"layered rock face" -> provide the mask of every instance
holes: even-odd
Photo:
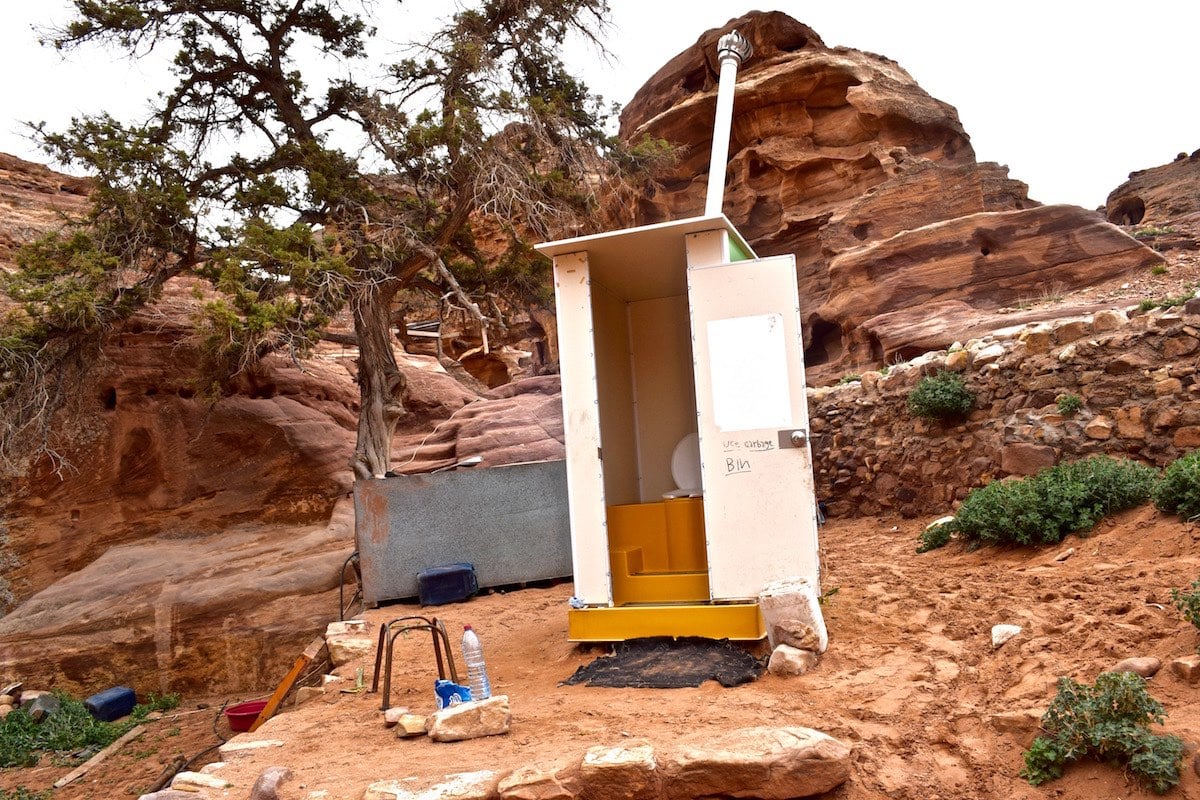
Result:
[[[645,224],[697,215],[703,210],[716,92],[716,41],[734,27],[752,42],[756,53],[739,71],[724,210],[760,255],[795,253],[811,381],[832,380],[852,367],[877,364],[892,353],[908,353],[928,345],[893,335],[885,342],[865,327],[878,315],[888,314],[891,331],[905,330],[905,321],[933,324],[944,331],[943,347],[961,336],[975,312],[997,309],[1020,294],[1036,296],[1045,281],[1073,289],[1158,263],[1160,258],[1093,214],[1070,206],[1043,211],[998,164],[978,164],[954,108],[926,94],[899,65],[883,57],[845,48],[828,48],[813,30],[782,13],[755,12],[708,32],[654,75],[627,106],[621,118],[621,136],[632,143],[649,136],[675,144],[681,158],[659,188],[612,214],[622,224]],[[931,317],[928,301],[962,301],[973,313]],[[888,285],[860,291],[886,273]]]
[[[1107,198],[1105,212],[1109,221],[1118,225],[1133,226],[1141,238],[1152,242],[1157,249],[1164,250],[1175,248],[1193,250],[1200,249],[1200,149],[1190,154],[1180,153],[1171,163],[1131,173],[1128,181],[1114,190]]]
[[[52,171],[43,165],[29,162],[0,152],[0,221],[0,269],[12,262],[13,252],[17,247],[58,226],[64,216],[80,216],[86,209],[89,182],[85,179],[76,178]]]

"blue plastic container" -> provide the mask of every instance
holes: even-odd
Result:
[[[469,687],[456,684],[448,680],[440,679],[435,681],[435,693],[438,710],[463,703],[468,702],[472,699]]]
[[[465,600],[478,592],[478,583],[473,564],[467,563],[456,563],[429,568],[418,573],[418,591],[420,603],[424,605],[438,605]]]
[[[90,697],[84,701],[85,708],[97,719],[107,722],[113,721],[129,714],[136,704],[136,696],[134,690],[128,687],[120,686],[105,690]]]

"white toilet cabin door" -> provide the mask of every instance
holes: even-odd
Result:
[[[805,386],[803,352],[794,257],[784,256],[706,267],[689,267],[687,275],[693,346],[707,550],[711,596],[716,601],[753,598],[772,580],[805,576],[820,591],[816,513]]]

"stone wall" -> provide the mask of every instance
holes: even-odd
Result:
[[[1012,329],[878,372],[864,373],[859,381],[808,390],[817,494],[835,515],[891,513],[932,517],[948,513],[971,489],[1010,475],[1027,475],[1054,464],[1101,453],[1137,459],[1160,467],[1200,445],[1200,388],[1195,371],[1200,360],[1200,301],[1192,300],[1186,307],[1142,313],[1135,309],[1101,311],[1089,316]],[[959,424],[924,421],[907,413],[906,397],[921,378],[942,369],[960,372],[976,398],[975,409]],[[1079,395],[1083,408],[1071,417],[1059,413],[1056,400],[1063,394]]]

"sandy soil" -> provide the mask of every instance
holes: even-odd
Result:
[[[1100,525],[1091,535],[1048,550],[986,549],[968,553],[957,545],[919,556],[913,550],[922,522],[884,519],[832,520],[822,531],[825,589],[839,589],[826,608],[832,645],[814,672],[791,679],[767,675],[750,685],[725,690],[712,681],[696,689],[646,690],[559,686],[575,669],[604,651],[566,642],[566,604],[571,584],[497,593],[434,609],[452,631],[469,621],[482,632],[495,691],[511,697],[514,724],[509,735],[453,744],[397,739],[382,725],[379,694],[331,693],[278,716],[253,737],[285,740],[286,744],[252,760],[232,763],[220,773],[236,782],[228,797],[245,798],[255,778],[267,765],[286,765],[296,772],[293,788],[354,800],[374,781],[415,776],[420,787],[456,771],[548,764],[579,757],[588,747],[640,736],[667,746],[679,733],[757,725],[804,725],[825,731],[854,746],[852,780],[830,796],[840,798],[1010,798],[1052,796],[1069,800],[1149,796],[1115,767],[1089,763],[1073,767],[1064,778],[1035,790],[1018,777],[1022,748],[1034,733],[1032,724],[1004,733],[993,715],[1046,707],[1060,674],[1091,682],[1099,672],[1128,656],[1158,656],[1165,664],[1149,687],[1170,713],[1165,728],[1190,743],[1181,786],[1173,795],[1200,798],[1200,782],[1190,762],[1200,737],[1200,690],[1172,674],[1167,662],[1195,652],[1200,635],[1170,607],[1169,588],[1186,586],[1200,574],[1200,528],[1145,507]],[[149,734],[84,779],[54,795],[56,799],[136,796],[176,752],[192,753],[213,742],[212,709],[154,723]],[[433,659],[423,635],[397,644],[393,703],[423,714],[432,710]],[[43,788],[68,770],[51,765],[0,773],[0,787]],[[998,650],[991,649],[990,628],[999,622],[1021,625],[1024,632]],[[367,614],[374,623],[415,611],[411,606],[388,606]],[[1067,546],[1075,549],[1069,559],[1054,560]],[[353,665],[338,670],[353,682]]]
[[[1036,790],[1018,777],[1022,754],[1061,674],[1085,682],[1126,656],[1158,656],[1165,664],[1149,688],[1170,714],[1164,729],[1189,743],[1181,785],[1172,795],[1200,799],[1200,781],[1191,763],[1200,741],[1200,691],[1171,673],[1169,660],[1195,653],[1200,635],[1172,609],[1168,591],[1200,577],[1200,529],[1146,507],[1101,524],[1087,539],[1071,538],[1055,549],[964,550],[956,545],[929,554],[915,555],[915,539],[925,522],[894,519],[834,519],[822,531],[824,590],[839,589],[826,609],[832,645],[816,670],[801,677],[765,676],[753,684],[726,690],[711,682],[692,690],[620,690],[558,685],[605,648],[577,647],[566,642],[566,606],[570,583],[485,596],[432,610],[455,632],[470,621],[484,638],[494,690],[511,698],[514,725],[507,736],[453,744],[397,739],[382,724],[379,695],[333,692],[274,718],[254,737],[284,740],[285,746],[221,770],[237,786],[226,796],[243,799],[264,767],[281,764],[295,770],[294,797],[324,790],[330,800],[357,800],[373,781],[411,777],[422,787],[448,773],[474,769],[501,769],[574,760],[589,747],[641,736],[666,747],[680,733],[758,725],[801,725],[818,728],[854,746],[852,779],[830,796],[844,800],[875,798],[1126,798],[1151,796],[1114,767],[1089,762],[1072,767],[1064,778]],[[222,703],[243,698],[186,698],[180,712],[148,724],[148,732],[84,778],[54,794],[55,800],[137,797],[179,753],[193,757],[231,734],[217,713]],[[1052,285],[1020,308],[1099,302],[1120,305],[1178,295],[1200,284],[1200,253],[1168,252],[1169,271],[1116,280],[1061,298]],[[425,714],[432,710],[435,669],[427,638],[397,644],[392,703]],[[0,771],[0,789],[45,789],[71,768],[45,759],[39,768]],[[1021,624],[1024,632],[998,650],[991,649],[990,628],[997,623]],[[391,605],[366,615],[374,625],[418,609]],[[995,716],[1031,710],[1023,723]],[[352,684],[355,670],[352,664],[338,671]],[[1059,562],[1054,557],[1070,547],[1074,554]],[[196,759],[196,766],[214,760],[210,753]],[[930,520],[951,509],[930,509]]]

